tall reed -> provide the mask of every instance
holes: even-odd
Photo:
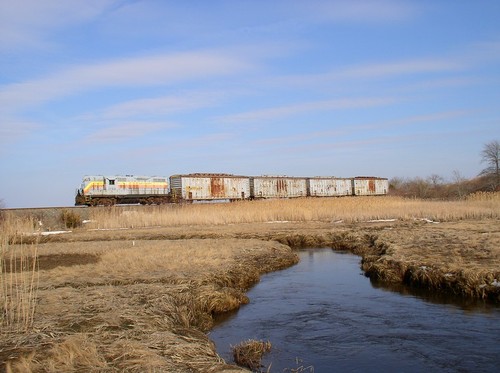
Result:
[[[34,235],[40,228],[38,221],[32,216],[22,217],[17,216],[11,212],[6,211],[2,211],[2,217],[0,221],[0,237],[4,240],[6,239],[8,243],[18,242],[16,240],[26,235]]]
[[[37,244],[26,245],[22,243],[22,237],[16,237],[16,230],[20,227],[10,225],[14,220],[7,221],[3,220],[0,232],[0,318],[1,332],[18,332],[27,331],[33,324],[37,294],[38,284],[38,248]],[[10,244],[11,241],[20,241],[22,244],[14,245]]]
[[[381,219],[396,219],[400,220],[427,219],[445,221],[467,219],[500,218],[500,192],[473,196],[465,200],[453,201],[406,199],[399,197],[353,197],[331,198],[311,198],[247,201],[231,203],[152,206],[141,206],[125,208],[117,207],[93,209],[90,213],[92,222],[88,224],[89,228],[132,228],[160,226],[219,225],[258,222],[297,221],[358,222]]]

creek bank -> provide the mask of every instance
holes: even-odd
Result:
[[[466,268],[451,265],[448,257],[451,253],[446,250],[436,250],[433,258],[423,257],[419,260],[411,259],[401,255],[395,255],[397,251],[386,237],[374,233],[352,232],[342,232],[338,233],[277,235],[271,235],[267,238],[287,245],[295,249],[315,247],[329,247],[336,250],[345,251],[361,256],[361,268],[367,277],[373,280],[389,284],[402,284],[440,293],[485,300],[495,303],[500,303],[500,266],[497,270],[485,268],[479,265]],[[443,242],[435,242],[435,245],[446,244]],[[467,260],[467,256],[459,259]]]
[[[362,269],[371,279],[392,284],[403,284],[415,287],[419,287],[439,293],[449,293],[457,296],[488,300],[496,303],[500,302],[500,224],[497,219],[447,221],[439,224],[431,224],[425,221],[382,221],[374,223],[358,223],[342,224],[327,222],[289,222],[281,224],[252,223],[222,226],[194,226],[190,229],[176,227],[151,229],[121,230],[106,232],[76,232],[70,235],[50,236],[41,238],[42,242],[69,242],[73,240],[114,240],[118,239],[153,240],[161,239],[172,240],[233,238],[240,239],[254,239],[276,241],[295,249],[310,247],[330,247],[336,250],[343,250],[351,252],[362,257]]]

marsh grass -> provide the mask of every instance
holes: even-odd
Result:
[[[77,213],[73,211],[64,209],[66,210],[61,210],[60,219],[62,224],[67,228],[75,228],[80,227],[83,223],[81,216]]]
[[[498,220],[467,220],[445,224],[418,224],[400,227],[396,230],[384,230],[377,233],[370,245],[376,249],[373,255],[364,255],[362,263],[363,271],[372,278],[395,284],[406,284],[429,290],[450,293],[463,297],[489,299],[495,302],[500,302],[500,288],[496,285],[500,277],[500,232],[498,228]]]
[[[3,243],[3,244],[7,244],[20,241],[24,236],[30,236],[34,234],[38,231],[39,225],[35,218],[31,216],[23,217],[19,217],[8,211],[4,211],[2,217],[0,221],[0,237]]]
[[[0,359],[7,355],[8,367],[12,372],[63,371],[141,372],[148,371],[201,372],[237,371],[237,367],[227,365],[217,354],[215,348],[206,333],[213,325],[213,315],[233,310],[248,301],[244,290],[259,280],[260,273],[296,263],[297,257],[289,247],[273,242],[229,238],[225,239],[152,240],[133,240],[51,243],[39,243],[39,252],[61,258],[59,266],[40,270],[39,298],[34,327],[29,336],[12,336],[0,342]],[[68,266],[63,257],[75,254],[98,256],[98,261],[88,264]]]
[[[0,302],[1,312],[0,316],[1,332],[26,332],[33,324],[36,303],[39,278],[37,268],[38,264],[37,257],[38,255],[37,244],[24,245],[24,244],[15,245],[15,248],[8,243],[12,236],[8,236],[10,229],[0,232]]]
[[[86,226],[96,229],[131,228],[170,226],[217,225],[264,222],[279,222],[340,221],[351,223],[384,219],[394,219],[403,220],[424,219],[442,221],[449,221],[465,219],[500,218],[500,193],[480,193],[458,201],[439,201],[412,199],[406,199],[399,197],[354,197],[332,198],[308,198],[252,201],[243,201],[231,203],[156,206],[124,209],[117,207],[93,209],[90,213],[91,222]]]
[[[272,346],[271,342],[267,341],[260,341],[251,339],[242,342],[235,346],[231,346],[233,354],[234,361],[239,365],[250,369],[254,371],[260,369],[262,364],[261,363],[263,355],[271,351]]]

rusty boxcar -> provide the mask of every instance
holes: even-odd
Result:
[[[171,191],[173,201],[192,201],[229,200],[242,200],[250,198],[250,187],[249,178],[245,176],[240,176],[228,174],[212,174],[199,173],[195,174],[175,175],[170,177]]]
[[[251,194],[253,198],[286,198],[303,197],[307,196],[307,178],[280,176],[259,176],[250,178]]]
[[[332,197],[350,195],[352,194],[352,184],[351,179],[347,178],[327,177],[312,177],[308,179],[309,185],[308,187],[309,193],[308,195],[312,197]]]
[[[360,176],[359,176],[352,179],[352,194],[357,196],[378,195],[383,195],[387,194],[389,187],[388,179],[386,178]]]
[[[238,200],[268,198],[323,197],[332,197],[348,195],[362,196],[377,195],[387,195],[389,188],[389,183],[387,178],[361,176],[353,178],[319,177],[258,176],[241,176],[229,174],[197,173],[193,174],[182,174],[170,176],[170,186],[167,178],[163,177],[134,176],[130,175],[122,176],[85,176],[75,198],[75,205],[110,205],[126,203],[155,204],[188,201],[217,201],[226,200],[233,201]]]

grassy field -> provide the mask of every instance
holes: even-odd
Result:
[[[220,204],[199,204],[144,207],[137,209],[108,208],[91,210],[88,227],[104,229],[119,228],[134,228],[160,226],[217,225],[278,221],[308,222],[313,221],[332,221],[359,222],[380,219],[398,219],[402,220],[425,219],[444,221],[463,219],[490,218],[500,218],[500,194],[477,194],[460,201],[411,200],[398,197],[381,197],[305,198],[285,200],[270,200],[248,201]]]
[[[242,369],[221,360],[207,335],[216,314],[236,309],[248,301],[245,291],[258,281],[261,274],[293,265],[298,259],[293,250],[300,247],[330,247],[353,252],[361,256],[361,266],[368,275],[384,282],[422,287],[437,292],[449,292],[461,297],[500,303],[500,206],[500,193],[476,195],[462,201],[426,201],[395,198],[363,198],[307,199],[171,206],[85,209],[89,221],[70,233],[41,236],[40,219],[3,216],[1,235],[1,301],[0,360],[4,369],[13,372],[66,372],[87,371],[228,372]]]

